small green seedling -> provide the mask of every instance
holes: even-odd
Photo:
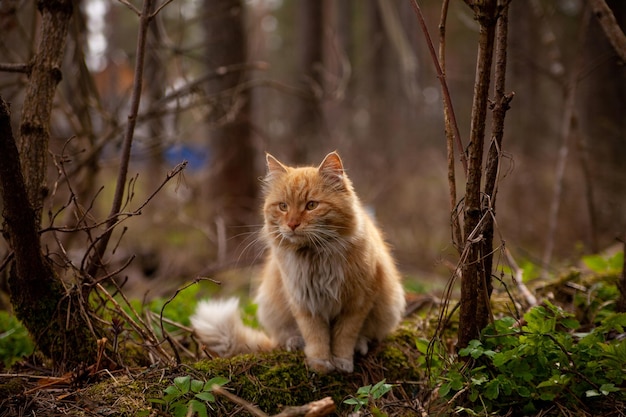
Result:
[[[152,403],[165,405],[165,411],[169,412],[175,417],[181,417],[197,415],[200,417],[208,417],[207,407],[216,400],[212,392],[215,385],[222,386],[228,382],[227,378],[219,377],[215,377],[206,382],[192,378],[188,375],[186,376],[176,377],[173,384],[168,386],[164,391],[164,395],[162,399],[150,399]]]
[[[386,378],[374,385],[361,386],[357,391],[356,397],[352,397],[344,400],[344,404],[353,405],[355,413],[359,411],[360,409],[368,406],[371,400],[377,400],[387,393],[392,390],[392,385],[386,383]],[[375,412],[374,415],[383,415],[379,412]]]

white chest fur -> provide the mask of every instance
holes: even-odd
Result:
[[[341,309],[341,302],[345,277],[345,255],[341,253],[320,253],[303,249],[302,251],[290,251],[286,253],[280,266],[283,282],[292,301],[296,304],[305,308],[315,315],[320,315],[329,320],[338,315]]]

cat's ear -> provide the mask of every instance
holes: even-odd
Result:
[[[286,173],[288,168],[280,162],[274,157],[270,154],[266,152],[267,172],[267,177],[279,174]]]
[[[324,159],[320,165],[318,169],[320,174],[332,180],[340,183],[344,183],[344,171],[343,164],[339,155],[336,151],[335,151],[328,154]]]

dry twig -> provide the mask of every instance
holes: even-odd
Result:
[[[447,84],[445,75],[442,69],[428,31],[420,8],[416,0],[412,0],[412,5],[424,34],[436,71],[441,84],[443,94],[444,102],[449,111],[449,115],[459,151],[462,165],[466,174],[468,173],[468,163],[464,152],[464,148],[460,134]]]
[[[320,400],[314,401],[302,406],[292,407],[288,407],[280,413],[273,416],[274,417],[323,417],[335,412],[336,408],[335,404],[331,397],[326,397]],[[252,415],[258,417],[271,417],[249,402],[229,392],[218,385],[213,385],[212,390],[213,392],[226,398],[232,402],[239,405]]]

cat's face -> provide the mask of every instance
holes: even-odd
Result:
[[[264,208],[265,224],[265,232],[270,241],[277,246],[306,247],[331,250],[334,245],[343,243],[353,230],[355,221],[354,208],[355,197],[350,183],[346,176],[339,156],[334,152],[327,156],[319,167],[290,168],[282,164],[270,155],[267,156],[268,166],[268,174],[266,178],[266,196]]]

